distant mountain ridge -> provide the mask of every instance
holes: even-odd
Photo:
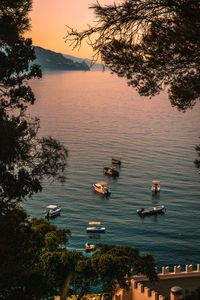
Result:
[[[89,69],[98,70],[103,70],[103,65],[98,63],[94,63],[90,60],[86,58],[86,59],[76,57],[71,55],[65,54],[63,54],[64,57],[68,59],[71,59],[76,62],[84,62],[91,68]]]
[[[34,46],[36,55],[36,60],[33,62],[39,64],[41,67],[42,71],[60,71],[71,71],[76,70],[88,71],[91,69],[88,65],[84,60],[76,61],[69,58],[60,53],[55,52],[51,50],[45,49],[41,47],[37,46]]]

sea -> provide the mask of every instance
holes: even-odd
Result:
[[[33,80],[31,84],[37,100],[34,106],[30,109],[30,115],[40,117],[40,125],[39,136],[51,136],[59,140],[68,150],[67,167],[65,173],[67,179],[65,183],[43,180],[43,191],[35,195],[23,203],[30,217],[44,218],[45,207],[50,204],[60,205],[62,209],[61,215],[51,221],[60,228],[66,228],[71,230],[71,237],[66,247],[71,250],[84,251],[85,242],[137,247],[142,255],[152,254],[158,267],[200,263],[200,177],[198,169],[194,166],[194,161],[197,157],[195,146],[200,143],[200,106],[198,102],[193,109],[181,112],[171,105],[166,91],[152,98],[142,97],[132,87],[128,87],[126,80],[106,71],[99,71],[86,72],[77,71],[44,73],[42,80]],[[142,218],[137,215],[137,208],[148,208],[156,205],[163,205],[167,208],[165,215],[150,216]],[[121,159],[122,163],[119,169],[120,175],[115,179],[107,177],[103,174],[103,167],[111,166],[111,157],[117,157]],[[88,221],[101,221],[106,227],[106,233],[92,238],[86,233],[86,229]],[[111,189],[111,197],[104,197],[92,191],[92,184],[100,180],[107,181]],[[161,182],[161,191],[155,198],[151,193],[151,181],[158,178]]]

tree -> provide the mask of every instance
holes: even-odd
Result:
[[[91,293],[92,289],[97,286],[105,293],[111,294],[115,291],[116,285],[128,289],[131,276],[140,273],[145,274],[152,281],[157,280],[157,275],[155,269],[155,265],[153,257],[150,255],[140,256],[139,250],[131,247],[127,247],[112,245],[96,244],[96,251],[91,256],[87,257],[80,254],[76,258],[72,268],[70,268],[71,274],[67,277],[67,282],[68,290],[65,286],[65,293],[63,296],[77,295],[77,300],[82,299],[86,294]]]
[[[79,32],[69,27],[66,38],[75,47],[79,47],[85,38],[95,51],[94,59],[100,56],[104,64],[109,67],[111,71],[115,73],[119,76],[127,79],[128,85],[133,86],[142,96],[154,96],[167,87],[171,104],[179,109],[184,111],[188,108],[193,107],[195,103],[200,97],[200,6],[199,1],[185,0],[125,0],[120,4],[102,6],[98,2],[90,7],[94,12],[97,19],[95,25],[91,26],[83,32]]]
[[[30,79],[36,79],[41,77],[40,67],[34,64],[35,55],[31,39],[24,39],[23,34],[30,26],[28,15],[32,5],[32,0],[20,0],[16,1],[8,0],[1,0],[0,5],[0,246],[0,299],[39,299],[54,294],[55,289],[44,275],[45,271],[41,258],[44,254],[59,251],[61,257],[67,251],[61,247],[68,241],[69,232],[65,230],[59,230],[45,220],[31,220],[18,203],[42,189],[42,178],[47,177],[64,181],[64,170],[66,165],[67,151],[64,146],[51,137],[38,138],[39,120],[35,118],[31,118],[26,114],[27,108],[35,102],[35,97],[28,83]]]
[[[195,289],[197,290],[191,292],[191,294],[185,296],[185,300],[200,300],[200,288]]]
[[[50,273],[47,274],[43,259],[44,255],[55,255],[58,251],[60,259],[67,254],[67,250],[63,247],[68,241],[70,234],[69,230],[61,229],[57,229],[55,226],[44,220],[30,219],[22,208],[15,206],[0,214],[0,270],[0,299],[4,299],[9,300],[13,299],[36,300],[49,296],[55,295],[56,289],[59,287],[60,281],[55,286]],[[49,238],[53,235],[53,239]]]
[[[57,293],[61,296],[61,299],[65,300],[69,296],[75,295],[78,300],[79,300],[85,295],[91,292],[92,287],[96,286],[99,283],[98,278],[98,271],[93,268],[92,261],[91,257],[87,257],[83,255],[80,251],[64,251],[56,250],[58,251],[44,253],[41,257],[41,262],[45,271],[45,276],[48,282],[51,282],[51,284],[54,288]]]
[[[117,285],[128,290],[130,277],[135,274],[141,273],[147,275],[151,281],[157,280],[157,275],[155,269],[155,265],[153,257],[150,255],[140,256],[139,251],[135,248],[111,245],[97,244],[96,247],[96,251],[90,256],[84,256],[81,252],[75,251],[62,252],[61,256],[59,251],[50,253],[46,252],[41,258],[45,270],[45,276],[60,293],[62,299],[64,300],[68,296],[76,295],[77,300],[81,299],[86,295],[92,292],[93,288],[98,286],[103,292],[112,295]]]
[[[92,257],[86,257],[82,255],[79,258],[76,262],[75,266],[74,271],[71,275],[70,282],[69,280],[69,285],[68,296],[72,295],[76,295],[77,300],[83,299],[82,298],[82,297],[90,293],[91,293],[92,288],[96,287],[97,286],[101,283],[99,279],[98,269],[94,269],[93,261]]]
[[[147,275],[151,282],[157,280],[157,275],[155,269],[155,263],[153,257],[150,255],[141,256],[138,249],[130,247],[111,245],[98,244],[99,250],[93,255],[92,260],[93,268],[97,271],[102,288],[103,286],[103,291],[107,293],[111,293],[115,290],[116,283],[120,285],[120,287],[128,289],[126,288],[130,287],[126,284],[130,281],[129,280],[133,275],[141,273]]]
[[[64,179],[63,172],[66,166],[67,150],[57,141],[51,137],[43,138],[38,138],[39,120],[36,118],[31,118],[26,115],[27,108],[35,102],[35,97],[28,83],[30,79],[41,77],[40,67],[32,63],[35,58],[34,50],[31,39],[24,39],[23,34],[30,26],[28,17],[28,13],[31,9],[32,1],[19,0],[19,1],[2,0],[0,3],[0,139],[1,143],[0,152],[0,195],[1,201],[20,201],[31,196],[42,189],[41,180],[45,177],[51,177],[62,181]]]

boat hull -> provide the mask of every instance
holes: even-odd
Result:
[[[94,251],[96,248],[97,247],[93,244],[87,243],[85,245],[85,251],[88,252]]]
[[[103,195],[109,195],[111,193],[109,189],[107,188],[98,187],[94,184],[93,183],[93,188],[96,193],[99,193]]]
[[[157,188],[153,187],[151,189],[152,193],[156,193],[160,192],[160,187]]]
[[[51,218],[56,217],[60,215],[60,211],[58,212],[56,212],[49,215],[49,217],[53,217]]]
[[[54,218],[60,215],[61,211],[61,209],[59,209],[55,211],[48,211],[45,216],[47,218]]]
[[[105,233],[105,227],[87,227],[86,229],[87,233]]]
[[[142,209],[138,209],[137,211],[138,215],[142,217],[154,215],[160,214],[164,214],[166,210],[167,209],[163,206],[159,207],[154,207],[146,210]]]

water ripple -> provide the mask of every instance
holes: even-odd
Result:
[[[161,95],[151,100],[141,97],[132,89],[128,88],[124,81],[106,72],[65,72],[59,73],[46,74],[41,81],[34,81],[32,85],[38,100],[31,113],[38,115],[41,119],[40,135],[51,135],[61,141],[69,149],[68,167],[66,171],[67,179],[66,184],[44,182],[44,188],[42,193],[37,195],[31,200],[24,203],[30,215],[42,217],[42,212],[47,204],[54,203],[62,207],[62,215],[53,221],[57,226],[71,228],[72,234],[68,247],[71,249],[83,249],[85,243],[89,238],[85,230],[87,222],[91,220],[100,220],[106,224],[106,232],[99,241],[107,243],[133,246],[139,248],[142,253],[150,253],[154,255],[158,265],[171,264],[199,263],[200,233],[200,177],[194,166],[193,162],[196,157],[194,146],[199,143],[199,106],[183,114],[170,106],[166,95]],[[157,204],[162,204],[166,206],[167,210],[165,215],[154,216],[142,219],[136,214],[136,209],[142,207],[148,207]],[[115,180],[103,176],[103,166],[110,166],[112,156],[119,156],[122,160],[119,179]],[[100,179],[107,180],[112,190],[110,198],[105,198],[92,192],[91,186],[95,181]],[[161,191],[159,197],[152,197],[151,190],[151,181],[158,177],[161,181]]]

